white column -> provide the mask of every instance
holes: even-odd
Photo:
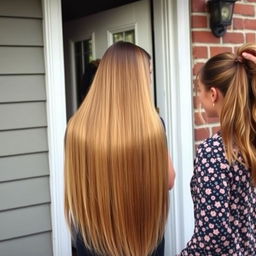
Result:
[[[52,229],[53,253],[54,256],[71,256],[71,240],[69,232],[67,228],[64,216],[64,174],[63,170],[64,156],[64,136],[66,125],[65,85],[64,73],[63,50],[62,25],[61,2],[60,0],[42,0],[43,12],[44,45],[45,65],[46,74],[45,79],[46,83],[47,101],[48,136],[49,154],[50,176],[51,202]]]
[[[190,22],[190,8],[188,0],[153,0],[154,6],[155,55],[156,61],[157,102],[160,109],[160,113],[166,123],[169,146],[176,172],[176,179],[174,189],[170,192],[171,198],[170,213],[166,233],[166,256],[173,256],[182,250],[192,235],[193,229],[193,208],[190,191],[190,181],[193,170],[193,106],[192,102],[193,98],[192,90],[191,55]]]

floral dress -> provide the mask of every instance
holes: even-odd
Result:
[[[215,256],[219,255],[224,256],[256,256],[256,188],[251,185],[250,180],[250,172],[238,161],[231,165],[226,160],[222,138],[219,132],[212,137],[205,140],[198,148],[194,164],[195,165],[194,172],[191,182],[191,190],[194,207],[194,212],[195,224],[194,233],[191,239],[187,244],[186,248],[181,252],[180,256]]]

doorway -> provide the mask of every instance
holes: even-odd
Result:
[[[89,15],[66,21],[63,24],[65,67],[67,110],[67,116],[68,118],[76,111],[88,90],[89,85],[96,70],[99,62],[107,48],[114,43],[121,40],[133,43],[143,48],[152,56],[153,49],[152,44],[152,29],[150,0],[142,0],[140,1],[129,1],[128,5],[126,1],[119,1],[119,3],[126,4],[110,9],[105,9]],[[109,1],[109,5],[104,8],[111,7],[111,1]],[[154,86],[152,86],[152,95],[154,95]],[[86,80],[86,72],[89,79]]]

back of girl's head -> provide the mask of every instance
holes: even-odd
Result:
[[[98,255],[111,256],[147,256],[151,253],[163,235],[168,209],[168,152],[164,129],[153,104],[151,100],[150,87],[150,57],[144,50],[130,43],[119,42],[110,47],[102,58],[90,90],[87,96],[79,109],[69,122],[66,134],[65,163],[65,211],[69,225],[82,234],[86,246],[94,250]]]
[[[243,58],[242,53],[247,52],[256,55],[256,44],[246,44],[237,49],[237,54],[229,53],[223,53],[215,56],[208,60],[200,72],[200,80],[208,90],[212,87],[218,88],[222,93],[224,97],[224,101],[220,118],[222,135],[226,149],[227,158],[231,162],[238,159],[238,152],[242,154],[243,164],[251,170],[253,183],[256,184],[256,64]],[[239,151],[235,150],[236,147]]]

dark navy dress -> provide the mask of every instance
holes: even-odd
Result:
[[[79,236],[76,241],[77,253],[78,256],[97,256],[97,255],[91,252],[85,247],[83,242],[80,236]],[[153,256],[164,256],[164,248],[165,242],[164,237],[163,239],[155,251],[152,255]]]
[[[186,248],[181,252],[180,256],[256,256],[256,187],[251,186],[251,173],[240,163],[242,159],[231,165],[228,162],[225,155],[223,142],[220,132],[205,140],[198,148],[194,166],[194,173],[191,182],[191,190],[194,206],[194,212],[195,224],[194,233]]]

